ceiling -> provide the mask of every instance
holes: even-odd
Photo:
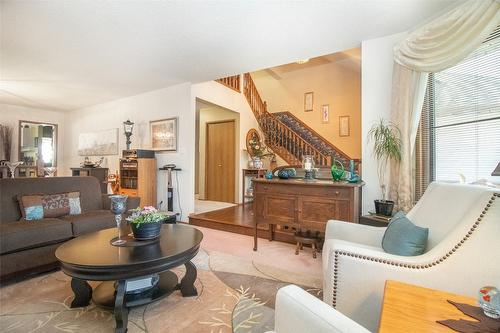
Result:
[[[309,59],[303,59],[304,63],[299,62],[295,62],[266,69],[260,72],[272,76],[275,80],[280,80],[284,74],[294,71],[307,69],[312,67],[335,63],[336,64],[347,68],[353,71],[360,72],[361,64],[361,48],[352,48],[344,51],[322,56],[316,57]]]
[[[185,82],[201,82],[224,76],[271,67],[304,59],[337,52],[359,46],[361,41],[407,30],[460,0],[349,0],[287,1],[267,0],[145,1],[129,1],[1,0],[0,5],[0,102],[54,110],[72,110]]]

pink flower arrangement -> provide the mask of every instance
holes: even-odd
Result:
[[[144,206],[140,212],[141,215],[146,215],[152,213],[156,213],[158,211],[155,207],[151,206],[145,206],[145,208]]]
[[[146,206],[142,208],[130,209],[131,215],[127,219],[130,223],[135,224],[138,228],[141,224],[148,223],[160,223],[164,220],[166,215],[158,210],[152,206]]]

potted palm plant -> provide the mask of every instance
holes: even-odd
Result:
[[[130,224],[135,240],[150,240],[159,237],[161,229],[162,223],[165,219],[166,215],[155,208],[151,206],[146,206],[142,208],[138,208],[130,210],[131,214],[127,219]]]
[[[385,180],[387,166],[389,161],[393,161],[397,163],[401,161],[402,150],[401,133],[398,127],[394,124],[392,122],[381,119],[378,123],[374,124],[368,133],[368,141],[372,140],[374,145],[373,150],[373,155],[377,161],[377,172],[382,195],[382,200],[374,200],[376,213],[387,216],[392,216],[392,212],[394,205],[394,201],[386,200],[387,188]]]

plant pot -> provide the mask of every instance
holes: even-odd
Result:
[[[376,214],[381,215],[388,216],[392,216],[392,214],[394,206],[394,201],[386,200],[374,200]]]
[[[135,239],[138,240],[151,240],[159,237],[161,229],[162,223],[160,222],[156,222],[158,223],[142,223],[138,227],[136,223],[131,223],[130,225]]]

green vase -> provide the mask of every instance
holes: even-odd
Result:
[[[331,169],[331,174],[334,181],[337,182],[343,179],[345,172],[343,164],[339,161],[338,160],[334,160]]]

